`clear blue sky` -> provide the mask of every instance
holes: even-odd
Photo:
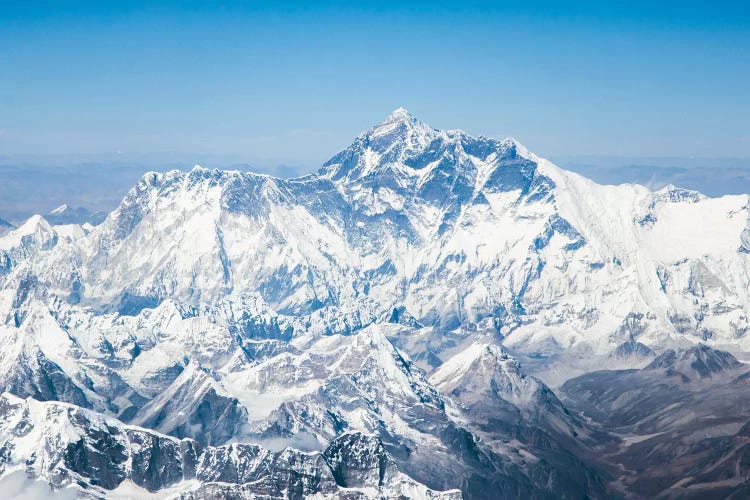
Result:
[[[359,133],[401,105],[437,128],[461,128],[472,133],[500,137],[513,136],[543,156],[574,155],[750,157],[750,9],[745,2],[414,2],[333,2],[282,7],[244,2],[173,2],[148,6],[147,2],[18,2],[0,1],[0,155],[28,154],[203,153],[226,154],[253,162],[285,162],[315,166],[346,145]]]

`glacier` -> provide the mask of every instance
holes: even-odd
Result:
[[[742,368],[750,348],[748,316],[750,309],[750,196],[736,195],[713,198],[671,185],[655,192],[638,185],[602,186],[540,158],[513,139],[476,138],[458,130],[436,130],[399,108],[310,175],[286,180],[260,174],[202,168],[145,174],[105,220],[81,223],[35,216],[0,237],[0,383],[4,413],[0,418],[0,475],[22,470],[31,478],[94,497],[116,495],[120,487],[184,498],[273,496],[476,498],[604,498],[611,494],[611,469],[601,462],[600,452],[623,437],[589,418],[573,379],[600,370],[645,370],[668,352],[725,352]],[[112,442],[95,455],[107,468],[106,478],[87,470],[76,450],[100,447],[99,438]],[[184,447],[192,447],[191,461],[223,456],[202,477],[194,464],[186,474]],[[159,475],[133,460],[141,451],[158,462]],[[235,468],[242,469],[228,482],[220,475]],[[132,434],[149,443],[133,445]]]

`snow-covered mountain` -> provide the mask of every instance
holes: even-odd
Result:
[[[9,222],[1,218],[0,219],[0,236],[1,236],[14,229],[15,229],[15,226]]]
[[[421,492],[461,490],[466,497],[604,497],[606,480],[595,459],[598,446],[613,439],[572,414],[548,387],[578,373],[612,366],[641,368],[666,349],[682,349],[703,341],[740,353],[748,351],[750,228],[748,195],[712,198],[670,186],[655,193],[637,185],[603,186],[560,169],[510,139],[474,138],[463,132],[435,130],[400,108],[326,163],[318,173],[289,181],[252,173],[204,169],[146,174],[100,225],[54,225],[38,215],[0,239],[0,388],[19,397],[77,405],[125,427],[168,435],[206,449],[247,442],[278,452],[288,447],[321,456],[342,435],[360,434],[376,438],[395,467]],[[39,453],[25,449],[7,460],[9,470]],[[332,473],[348,478],[360,466],[343,461]],[[46,471],[28,469],[32,475],[58,485]],[[13,447],[17,437],[7,434],[3,441]]]
[[[48,212],[45,217],[47,221],[54,225],[60,225],[77,224],[81,225],[86,224],[96,225],[102,222],[108,214],[104,212],[92,212],[83,207],[78,207],[74,208],[64,204]]]
[[[318,174],[288,181],[255,174],[195,169],[188,173],[147,174],[93,234],[30,264],[34,273],[51,286],[71,289],[70,273],[81,274],[81,303],[99,308],[127,296],[157,302],[170,298],[193,307],[208,307],[226,298],[254,294],[281,316],[310,319],[310,329],[349,331],[379,320],[401,306],[422,325],[446,331],[490,324],[506,337],[506,344],[526,353],[541,354],[579,349],[605,355],[631,337],[619,328],[634,315],[639,315],[638,342],[661,348],[682,340],[724,342],[744,347],[747,302],[748,196],[730,196],[714,199],[672,187],[654,193],[636,185],[600,186],[536,157],[516,142],[471,137],[459,131],[436,131],[399,109],[328,162]],[[324,316],[335,309],[339,324],[332,327]]]
[[[219,447],[203,447],[189,439],[181,440],[136,427],[126,426],[117,421],[72,405],[37,401],[31,398],[24,400],[6,393],[0,396],[0,437],[3,441],[3,455],[0,459],[0,470],[4,474],[12,473],[14,468],[22,470],[36,479],[46,481],[57,491],[71,490],[94,497],[105,497],[112,494],[133,498],[149,497],[149,493],[164,491],[170,497],[191,498],[224,497],[241,498],[274,497],[301,498],[314,495],[327,498],[340,498],[344,491],[354,498],[372,496],[447,499],[460,497],[460,491],[433,492],[410,479],[399,471],[377,438],[360,434],[343,434],[332,440],[325,451],[309,453],[289,449],[273,452],[253,444],[230,444]]]

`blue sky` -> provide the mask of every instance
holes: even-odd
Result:
[[[317,165],[351,142],[353,137],[401,105],[436,128],[461,128],[469,132],[499,137],[514,136],[537,153],[551,158],[582,155],[750,158],[750,10],[740,2],[594,2],[478,2],[472,3],[446,2],[308,3],[304,6],[222,2],[141,3],[137,2],[17,2],[0,1],[0,155],[18,155],[215,154],[255,163]]]

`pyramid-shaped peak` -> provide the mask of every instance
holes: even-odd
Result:
[[[391,112],[390,114],[385,121],[387,122],[411,121],[415,119],[408,110],[402,107],[400,107]]]
[[[705,344],[701,343],[689,349],[679,352],[669,349],[653,360],[645,369],[671,368],[685,372],[691,371],[696,373],[702,378],[709,377],[715,374],[740,368],[744,365],[734,357],[731,353],[713,348]]]
[[[386,118],[386,119],[376,125],[372,130],[377,130],[381,128],[392,128],[404,125],[408,128],[418,127],[431,129],[432,128],[418,119],[406,109],[401,106],[390,113]]]
[[[415,117],[404,108],[401,107],[390,113],[386,119],[376,125],[365,134],[371,137],[386,137],[392,140],[399,138],[405,138],[415,134],[418,136],[430,136],[439,133],[431,127]]]
[[[501,146],[506,149],[514,151],[517,155],[526,158],[532,159],[536,159],[535,155],[528,150],[529,149],[513,137],[508,137],[500,141]]]

